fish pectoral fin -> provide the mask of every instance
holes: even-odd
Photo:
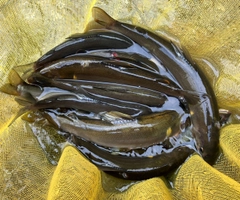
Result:
[[[174,52],[177,57],[182,57],[180,58],[184,57],[183,51],[181,45],[179,43],[177,44],[172,41],[170,41],[171,45],[174,50]]]
[[[107,28],[113,26],[117,21],[110,16],[103,10],[102,9],[97,7],[93,7],[92,10],[92,15],[95,21],[103,26]]]

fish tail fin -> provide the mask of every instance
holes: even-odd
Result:
[[[8,79],[7,83],[6,83],[0,87],[0,91],[7,94],[18,96],[20,95],[18,91],[17,90],[17,86],[21,84],[22,82],[23,84],[23,81],[19,75],[16,71],[12,69],[12,71],[11,69],[8,75]]]
[[[105,27],[108,28],[114,25],[117,21],[110,16],[104,11],[100,8],[96,7],[93,7],[92,11],[92,15],[95,21]]]
[[[4,85],[0,87],[0,91],[4,93],[16,96],[19,96],[20,95],[18,91],[17,92],[17,87],[14,86],[9,83],[5,84]]]
[[[27,79],[32,72],[33,70],[33,63],[29,64],[15,67],[12,69],[11,69],[8,75],[8,78],[7,83],[6,83],[0,87],[0,91],[4,93],[6,93],[12,95],[18,96],[20,95],[18,91],[17,90],[18,86],[24,83],[25,82],[27,82]]]
[[[8,79],[11,85],[16,87],[20,84],[24,82],[23,81],[19,74],[13,69],[11,70],[10,71],[8,77]]]
[[[29,63],[31,64],[22,65],[15,67],[14,67],[13,71],[15,71],[15,72],[19,77],[19,79],[23,82],[27,82],[28,77],[31,75],[34,70],[34,63]]]
[[[8,126],[9,127],[12,125],[15,120],[28,111],[28,106],[24,106],[26,107],[21,108],[13,119],[13,121],[12,119]]]

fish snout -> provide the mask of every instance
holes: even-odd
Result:
[[[216,160],[219,155],[219,127],[216,125],[211,127],[211,130],[205,131],[202,137],[197,137],[202,139],[196,141],[197,145],[197,149],[199,153],[206,162],[212,165],[213,164],[214,164]]]

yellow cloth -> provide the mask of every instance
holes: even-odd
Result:
[[[20,108],[12,96],[0,92],[0,199],[7,199],[139,199],[230,199],[240,199],[240,126],[239,122],[240,106],[240,10],[240,0],[224,1],[190,1],[186,0],[178,1],[158,0],[154,1],[142,0],[91,1],[65,0],[43,0],[39,1],[29,0],[0,0],[0,86],[6,81],[9,70],[15,66],[33,62],[46,52],[61,42],[68,36],[78,32],[82,32],[91,18],[91,8],[95,5],[102,8],[116,19],[148,28],[153,30],[160,34],[170,33],[176,36],[195,58],[197,62],[204,70],[214,88],[220,108],[228,109],[233,113],[232,124],[221,129],[220,143],[222,154],[218,161],[213,167],[204,162],[198,155],[194,155],[181,167],[176,176],[172,178],[173,188],[166,181],[164,177],[150,179],[136,183],[123,193],[104,188],[101,172],[95,166],[90,163],[72,146],[65,146],[57,166],[50,164],[33,133],[23,120],[19,118],[9,127],[7,127]],[[211,68],[208,64],[208,60],[215,64]],[[114,184],[118,182],[124,185],[124,181],[114,180]]]

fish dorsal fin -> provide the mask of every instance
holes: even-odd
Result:
[[[103,10],[102,9],[97,7],[93,7],[92,11],[92,15],[95,21],[103,26],[107,28],[114,25],[117,21],[110,16]]]
[[[69,36],[65,39],[68,39],[66,40],[73,39],[77,38],[82,37],[83,33],[77,33],[73,34]]]

